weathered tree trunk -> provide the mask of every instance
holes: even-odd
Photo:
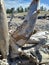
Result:
[[[7,56],[9,53],[8,54],[8,50],[9,42],[8,44],[9,39],[8,34],[8,29],[7,18],[6,20],[7,16],[6,18],[6,13],[3,0],[0,0],[0,50],[3,56],[3,58],[7,58]]]
[[[24,21],[20,27],[18,27],[16,31],[11,35],[12,37],[10,39],[10,46],[12,47],[12,51],[11,53],[12,55],[11,54],[12,57],[19,53],[18,49],[19,51],[19,46],[23,46],[26,42],[27,39],[28,41],[28,39],[32,33],[33,32],[36,21],[38,13],[39,13],[39,0],[33,0],[29,8],[29,10],[27,16],[26,16]]]
[[[39,0],[33,0],[33,1],[30,6],[29,9],[27,16],[26,16],[24,21],[22,25],[17,29],[19,30],[16,30],[13,34],[13,36],[16,40],[17,41],[21,39],[25,39],[29,37],[31,34],[33,32],[36,21],[39,9],[38,10],[39,4]]]

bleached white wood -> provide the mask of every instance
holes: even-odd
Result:
[[[8,26],[6,14],[6,9],[5,8],[4,1],[2,0],[0,0],[0,49],[4,58],[7,58],[8,53],[9,55],[8,50],[9,43],[8,30]]]

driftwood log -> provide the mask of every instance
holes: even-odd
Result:
[[[19,51],[18,52],[20,45],[22,47],[23,46],[28,42],[25,42],[29,39],[32,34],[33,30],[34,32],[34,28],[36,21],[37,17],[39,13],[39,0],[33,0],[30,5],[28,13],[24,20],[24,21],[21,26],[18,27],[16,31],[13,31],[15,32],[11,35],[10,40],[10,45],[12,49],[11,54],[12,57],[16,57],[14,56],[17,55],[18,55]],[[14,54],[15,54],[16,55],[14,55]]]
[[[0,0],[0,51],[3,56],[3,58],[7,58],[7,57],[9,53],[8,54],[9,50],[8,52],[9,43],[8,30],[8,25],[7,21],[6,12],[4,4],[4,1],[2,0]]]

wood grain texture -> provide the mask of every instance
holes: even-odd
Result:
[[[3,58],[7,58],[8,52],[8,47],[9,43],[8,40],[9,42],[8,38],[9,40],[8,35],[8,25],[7,20],[5,7],[4,2],[5,1],[1,0],[0,3],[0,49],[3,56]]]

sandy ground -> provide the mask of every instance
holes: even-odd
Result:
[[[37,19],[37,21],[35,25],[35,27],[39,29],[40,30],[45,30],[49,31],[49,20],[45,19]]]
[[[36,21],[35,28],[41,30],[45,30],[49,31],[49,18],[45,18],[47,19],[37,19]],[[19,17],[27,15],[27,13],[18,13],[13,15],[16,17],[12,19],[11,22],[15,22],[17,25],[22,24],[23,20],[20,18],[17,17],[21,16]],[[45,12],[40,13],[38,16],[40,16],[43,15],[41,16],[45,15]],[[10,18],[7,18],[8,22],[10,22]],[[49,13],[49,12],[46,12],[48,17]],[[9,16],[8,14],[7,16]],[[11,17],[11,14],[10,15]]]

